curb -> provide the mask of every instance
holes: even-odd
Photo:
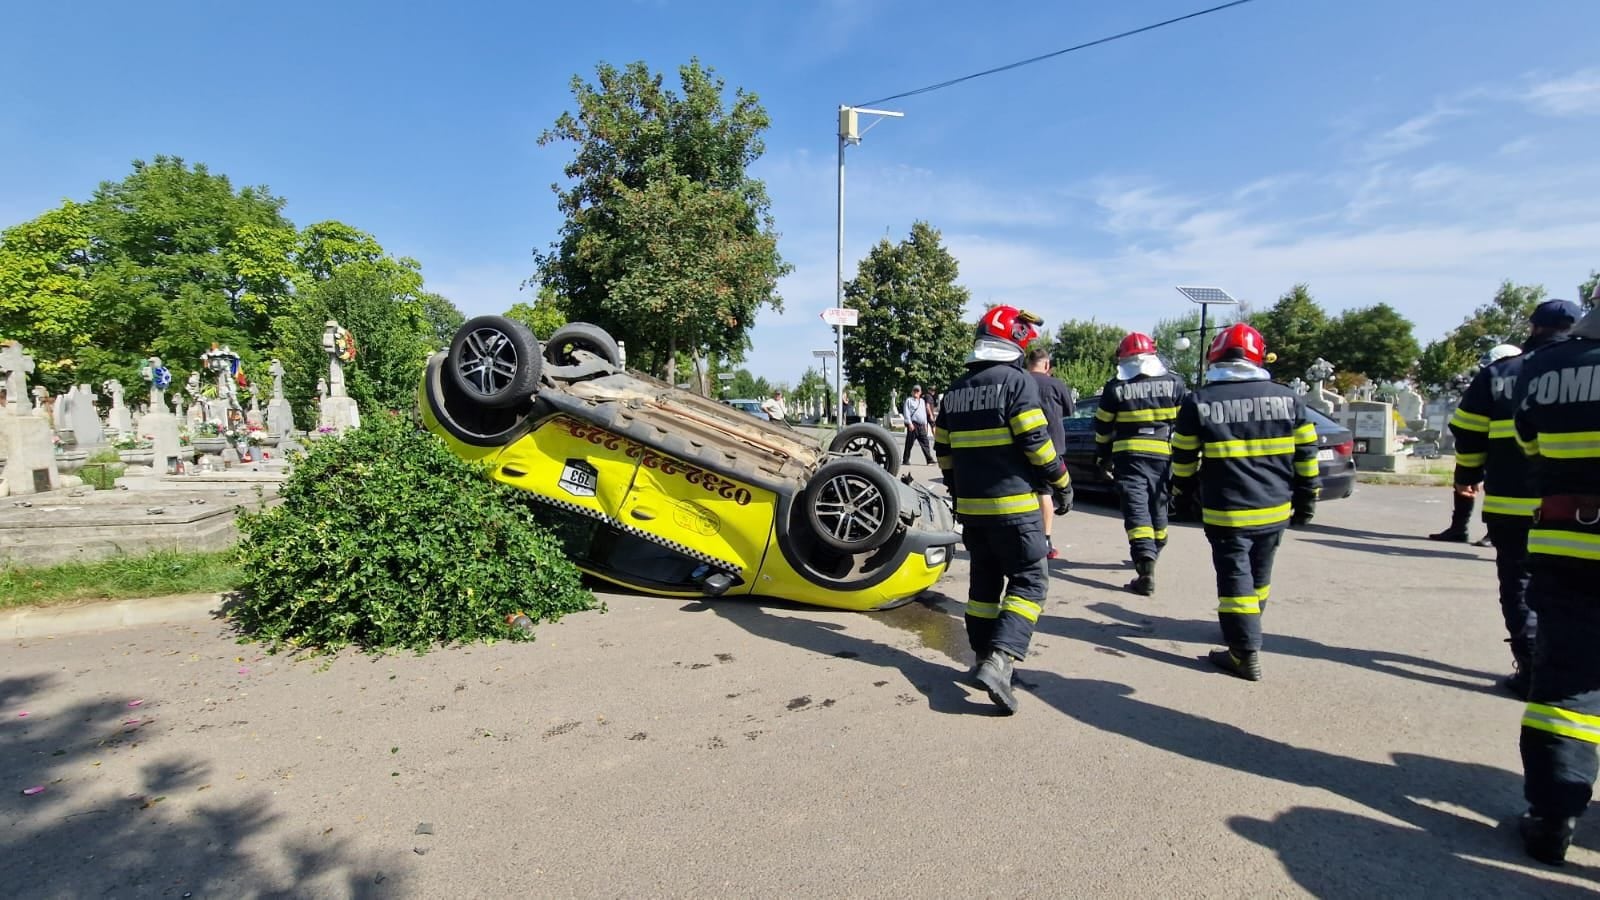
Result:
[[[1357,482],[1361,484],[1382,485],[1428,486],[1449,487],[1453,482],[1453,475],[1440,474],[1365,472],[1357,472]]]
[[[79,604],[21,608],[0,613],[0,639],[30,639],[109,630],[138,626],[201,622],[219,619],[224,601],[222,594],[190,594],[155,598],[108,601],[86,601]]]

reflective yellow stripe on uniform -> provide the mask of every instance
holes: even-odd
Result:
[[[1166,440],[1140,439],[1126,439],[1114,442],[1112,448],[1114,453],[1132,452],[1162,455],[1171,455],[1171,446]]]
[[[958,431],[950,433],[949,442],[951,447],[959,449],[966,449],[1001,446],[1012,444],[1013,436],[1007,428],[993,428],[966,431]]]
[[[1047,439],[1038,447],[1032,450],[1025,451],[1025,456],[1033,463],[1037,465],[1048,465],[1058,458],[1053,442]]]
[[[1524,440],[1519,433],[1516,438],[1518,444],[1526,456],[1532,457],[1541,456],[1541,451],[1540,444],[1538,438],[1528,441]],[[1458,453],[1458,461],[1460,457]]]
[[[1150,422],[1163,421],[1175,418],[1178,410],[1174,407],[1117,411],[1114,421],[1129,423]]]
[[[1590,743],[1600,744],[1600,716],[1589,715],[1538,703],[1528,703],[1521,724],[1525,727],[1547,732]]]
[[[1600,560],[1600,535],[1573,531],[1535,528],[1529,531],[1527,552],[1589,560]]]
[[[1491,440],[1508,439],[1514,439],[1516,435],[1513,420],[1506,419],[1491,420],[1488,433]]]
[[[1456,464],[1461,467],[1476,468],[1484,466],[1487,459],[1487,452],[1473,453],[1462,453],[1458,452],[1456,455]]]
[[[1000,607],[999,603],[974,601],[969,600],[966,604],[966,615],[977,618],[990,619],[998,618]]]
[[[1160,528],[1154,530],[1153,538],[1157,541],[1162,542],[1167,540],[1167,528]]]
[[[1469,412],[1458,407],[1452,416],[1449,423],[1451,427],[1463,430],[1486,433],[1490,430],[1490,420],[1488,416]]]
[[[1219,597],[1217,613],[1232,614],[1260,614],[1259,598],[1254,595],[1238,597]]]
[[[1126,530],[1127,537],[1130,541],[1142,539],[1155,539],[1156,535],[1155,528],[1148,526],[1136,526]]]
[[[1110,432],[1102,433],[1097,432],[1095,435],[1095,442],[1101,444],[1107,443],[1111,442],[1113,436]]]
[[[1205,456],[1215,458],[1242,458],[1289,454],[1295,451],[1295,439],[1291,437],[1247,439],[1212,442],[1205,443],[1203,450]]]
[[[1587,432],[1553,433],[1541,433],[1538,438],[1537,452],[1547,458],[1556,459],[1583,459],[1600,457],[1600,430]]]
[[[956,513],[966,515],[1005,515],[1038,511],[1038,496],[1032,493],[992,498],[970,497],[957,497],[956,502]]]
[[[1259,586],[1256,590],[1258,601],[1264,603],[1269,599],[1271,587],[1270,584]]]
[[[1296,474],[1302,477],[1314,477],[1318,475],[1320,471],[1319,461],[1314,457],[1297,460],[1295,462],[1295,470]]]
[[[1115,420],[1114,414],[1103,408],[1097,408],[1095,416],[1096,419],[1103,422],[1111,422]]]
[[[1215,510],[1207,508],[1203,509],[1203,522],[1207,525],[1238,528],[1257,527],[1277,524],[1288,520],[1292,511],[1292,505],[1287,503],[1275,507],[1256,509],[1234,510]]]
[[[1181,478],[1191,477],[1197,474],[1199,467],[1199,461],[1185,463],[1174,463],[1172,469],[1173,476]]]
[[[1022,598],[1008,595],[1000,605],[1001,611],[1014,613],[1036,624],[1038,618],[1042,611],[1041,604]]]
[[[1047,420],[1042,410],[1036,408],[1027,410],[1011,418],[1008,423],[1012,434],[1020,435],[1032,430],[1047,427]]]
[[[1171,440],[1171,444],[1175,449],[1186,450],[1199,450],[1201,443],[1198,436],[1183,434],[1174,434]]]
[[[1298,427],[1294,433],[1293,438],[1294,443],[1299,444],[1313,444],[1317,442],[1318,438],[1314,425],[1309,422]]]
[[[935,427],[933,431],[933,437],[935,442],[944,443],[948,443],[950,438],[950,434],[947,429],[940,427]]]
[[[1541,502],[1538,498],[1510,497],[1489,494],[1485,494],[1483,499],[1482,512],[1488,514],[1531,517]]]

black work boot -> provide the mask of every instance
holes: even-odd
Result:
[[[1001,650],[994,650],[979,665],[976,675],[977,680],[986,691],[993,702],[1007,715],[1015,714],[1017,707],[1017,702],[1011,684],[1013,673],[1012,657]]]
[[[1541,817],[1530,812],[1524,814],[1519,822],[1519,831],[1523,840],[1526,853],[1536,860],[1554,866],[1564,865],[1566,853],[1573,839],[1577,818]]]
[[[1528,659],[1523,655],[1515,655],[1514,660],[1514,672],[1498,682],[1499,686],[1517,699],[1524,701],[1528,701],[1531,682],[1531,666]]]
[[[1458,527],[1453,525],[1445,530],[1428,535],[1428,539],[1436,541],[1463,543],[1468,542],[1469,536],[1465,525]]]
[[[1155,559],[1136,560],[1135,566],[1137,577],[1124,587],[1131,592],[1145,596],[1152,596],[1155,592]]]
[[[1443,531],[1428,535],[1429,540],[1464,543],[1468,541],[1468,525],[1474,506],[1474,497],[1455,496],[1450,526]]]
[[[1208,659],[1211,663],[1226,672],[1248,681],[1260,681],[1262,676],[1258,651],[1222,649],[1209,651]]]

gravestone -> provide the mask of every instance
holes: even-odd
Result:
[[[74,387],[71,393],[72,399],[68,425],[76,436],[76,444],[79,448],[89,450],[102,446],[106,443],[105,431],[95,404],[95,394],[90,385],[80,384]]]
[[[245,414],[245,420],[248,426],[258,429],[264,429],[264,419],[259,404],[259,387],[253,381],[250,386],[250,404]]]
[[[152,442],[152,467],[156,474],[176,474],[192,452],[182,445],[180,434],[180,418],[177,414],[168,412],[163,391],[171,384],[171,376],[159,357],[150,357],[141,369],[141,374],[149,383],[149,412],[141,417],[140,428],[142,433],[150,435]]]
[[[1331,363],[1319,357],[1305,372],[1305,378],[1310,384],[1305,400],[1306,404],[1333,418],[1344,408],[1344,398],[1332,391],[1325,389],[1324,383],[1333,376],[1334,368]]]
[[[1395,406],[1401,417],[1411,427],[1410,423],[1417,421],[1424,420],[1424,410],[1425,402],[1423,397],[1408,386],[1402,385],[1397,387],[1396,392]]]
[[[25,377],[35,369],[34,361],[17,342],[8,342],[0,348],[0,370],[5,376],[7,402],[0,410],[0,450],[4,456],[4,466],[0,470],[0,496],[27,494],[68,487],[81,483],[76,479],[61,475],[55,461],[55,451],[49,420],[34,413]]]
[[[1392,404],[1375,401],[1352,401],[1348,406],[1347,421],[1354,437],[1355,461],[1358,469],[1373,471],[1395,471],[1398,457],[1399,442],[1394,420],[1394,408]]]
[[[266,417],[266,427],[268,432],[281,438],[288,436],[295,430],[292,407],[285,397],[283,391],[283,379],[285,371],[280,361],[275,359],[270,363],[269,372],[272,377],[272,394],[267,406]]]
[[[107,415],[106,427],[109,432],[120,435],[131,433],[133,429],[130,412],[124,403],[124,387],[116,378],[103,382],[102,388],[111,398],[111,405]]]
[[[327,395],[320,403],[318,428],[329,428],[335,435],[360,426],[359,410],[355,401],[346,394],[343,370],[343,363],[354,358],[354,345],[347,331],[334,320],[325,322],[323,337],[323,349],[328,353],[330,370],[327,382]]]
[[[30,388],[33,399],[34,415],[42,417],[48,420],[53,420],[53,404],[50,400],[48,390],[41,385]]]

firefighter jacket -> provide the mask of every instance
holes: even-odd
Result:
[[[937,461],[958,514],[966,524],[1007,524],[1039,516],[1038,496],[1042,486],[1065,489],[1070,483],[1064,461],[1050,440],[1037,385],[1016,363],[990,362],[975,364],[943,394],[934,440]]]
[[[1539,349],[1551,346],[1553,340],[1535,338],[1528,342],[1522,355],[1500,359],[1481,369],[1470,384],[1448,425],[1456,440],[1455,483],[1465,485],[1484,483],[1483,514],[1486,521],[1495,518],[1529,520],[1539,502],[1529,482],[1529,464],[1517,445],[1513,417],[1519,405],[1517,387],[1524,365]]]
[[[1095,419],[1096,458],[1104,462],[1113,454],[1125,453],[1164,458],[1171,455],[1171,429],[1187,391],[1180,375],[1169,372],[1158,376],[1138,375],[1131,379],[1113,378],[1104,385]]]
[[[1317,434],[1300,399],[1287,387],[1264,379],[1212,382],[1189,394],[1180,408],[1172,441],[1174,486],[1187,493],[1198,474],[1203,521],[1205,525],[1254,530],[1284,527],[1298,504],[1316,499],[1318,488]]]
[[[1600,340],[1573,338],[1549,346],[1527,359],[1522,369],[1522,403],[1513,420],[1515,439],[1528,457],[1530,476],[1527,489],[1539,505],[1529,533],[1528,552],[1535,565],[1558,559],[1600,561]]]

